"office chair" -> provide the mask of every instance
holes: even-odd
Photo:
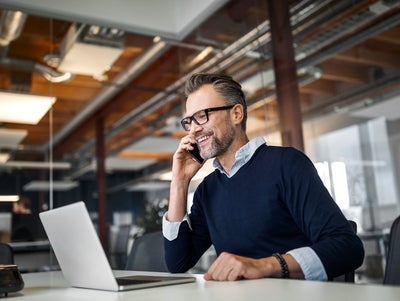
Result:
[[[113,268],[116,269],[122,269],[125,267],[127,259],[127,251],[129,238],[131,227],[131,225],[119,225],[118,229],[115,247],[113,251],[110,255],[111,263]]]
[[[347,272],[344,274],[339,276],[332,279],[332,281],[337,282],[355,283],[355,270]],[[354,232],[357,233],[357,224],[355,221],[349,220],[348,220]]]
[[[382,284],[389,285],[400,285],[400,216],[393,221],[390,231],[388,249],[384,279]]]
[[[0,243],[0,264],[14,264],[14,255],[13,250],[11,246],[5,243]]]
[[[158,272],[168,272],[164,257],[164,240],[163,235],[161,231],[157,232],[147,233],[140,237],[136,238],[133,244],[127,261],[126,268],[128,270],[153,271]]]

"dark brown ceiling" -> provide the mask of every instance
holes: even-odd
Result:
[[[184,98],[182,94],[182,86],[185,78],[194,71],[225,72],[244,84],[248,78],[258,76],[265,82],[261,72],[272,70],[272,58],[266,1],[237,0],[229,2],[209,18],[182,41],[165,40],[165,46],[153,55],[143,70],[139,70],[130,80],[123,82],[121,78],[130,66],[140,60],[157,45],[153,37],[126,32],[124,36],[124,50],[107,74],[105,81],[99,81],[90,76],[76,74],[70,81],[59,83],[51,83],[40,74],[32,69],[6,65],[4,59],[20,59],[46,66],[45,57],[50,54],[57,54],[68,30],[73,23],[36,16],[28,15],[20,36],[3,49],[3,61],[0,65],[0,90],[26,91],[33,94],[56,96],[57,100],[52,109],[37,125],[3,123],[0,127],[8,129],[28,129],[28,134],[18,149],[1,149],[12,153],[12,160],[46,160],[52,142],[54,160],[67,160],[80,167],[94,157],[95,149],[96,126],[103,122],[106,140],[106,155],[127,158],[155,158],[161,161],[170,157],[172,153],[163,151],[162,146],[150,152],[130,151],[126,147],[147,136],[180,138],[183,134],[178,128],[173,134],[164,130],[167,123],[180,118],[184,110]],[[299,73],[299,87],[303,120],[308,120],[330,114],[338,114],[343,107],[363,105],[362,101],[369,98],[374,102],[384,100],[381,96],[400,89],[400,1],[344,1],[291,1],[292,26]],[[264,134],[280,128],[273,85],[263,85],[252,91],[247,91],[249,115],[259,120],[262,127],[252,127],[250,135]],[[70,128],[72,121],[100,97],[106,99]],[[191,64],[206,46],[213,46],[213,51],[195,64]],[[50,131],[54,140],[50,140]]]

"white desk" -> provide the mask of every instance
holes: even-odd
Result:
[[[400,287],[394,287],[379,285],[366,285],[339,283],[314,282],[310,281],[271,279],[247,280],[232,282],[207,282],[203,280],[202,275],[196,275],[197,281],[192,283],[122,292],[113,292],[73,288],[68,286],[60,272],[37,273],[23,274],[25,288],[20,292],[10,294],[8,299],[12,300],[69,301],[82,300],[111,301],[116,300],[145,301],[149,300],[160,301],[203,301],[218,300],[241,301],[248,300],[255,301],[260,300],[289,301],[293,300],[322,301],[341,301],[345,300],[360,301],[371,301],[382,300],[389,301],[400,300]],[[120,271],[119,274],[124,275],[130,272]]]

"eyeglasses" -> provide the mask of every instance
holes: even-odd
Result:
[[[229,105],[231,106],[225,106],[210,108],[205,109],[195,112],[192,116],[186,117],[181,120],[181,124],[184,129],[184,130],[189,131],[191,126],[192,121],[193,121],[198,125],[202,125],[208,122],[209,118],[208,113],[214,111],[228,110],[234,107],[234,105]]]

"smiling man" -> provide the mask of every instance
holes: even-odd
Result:
[[[194,266],[202,255],[211,245],[215,247],[218,257],[203,277],[207,280],[224,280],[253,279],[265,277],[275,277],[317,280],[326,280],[355,269],[361,265],[364,257],[364,250],[361,242],[322,183],[311,161],[301,152],[293,148],[268,146],[261,136],[250,141],[246,134],[247,107],[241,85],[228,76],[217,74],[195,74],[186,82],[186,117],[180,123],[188,133],[181,141],[173,157],[172,175],[169,208],[163,219],[166,263],[171,272],[185,272]],[[188,152],[194,149],[194,143],[198,146],[202,159],[214,159],[215,171],[205,178],[196,190],[190,214],[187,213],[187,199],[189,183],[201,166]]]

